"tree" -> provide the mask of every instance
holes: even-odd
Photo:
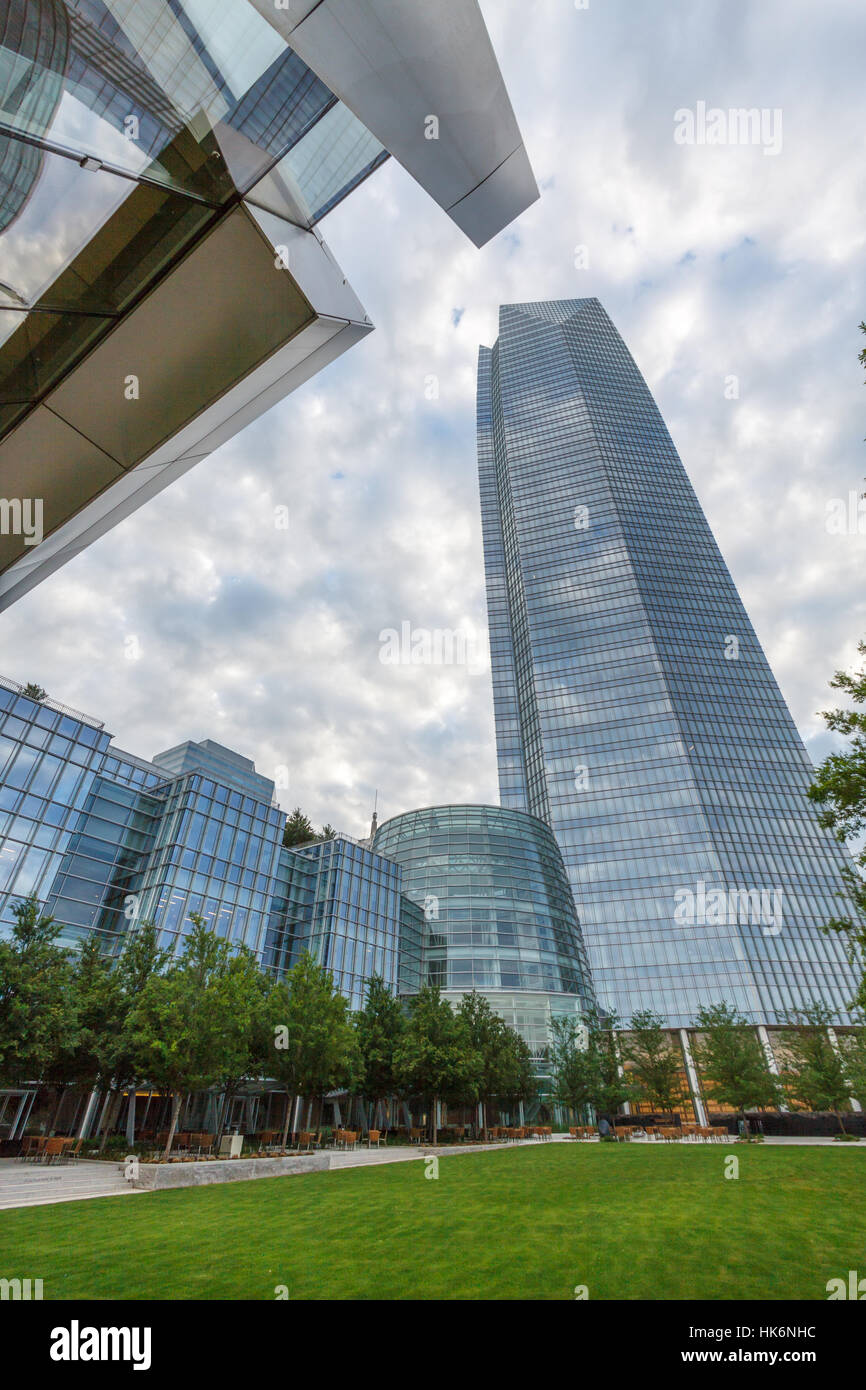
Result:
[[[230,984],[233,973],[231,945],[208,928],[200,914],[189,914],[193,926],[186,939],[182,958],[162,975],[151,975],[131,1013],[127,1033],[135,1060],[135,1071],[171,1093],[172,1111],[164,1157],[170,1155],[183,1095],[211,1086],[228,1075],[235,1075],[244,1043],[231,1012],[233,997]]]
[[[287,819],[284,829],[282,842],[284,847],[291,847],[316,841],[315,831],[310,821],[302,812],[300,807],[296,807]]]
[[[37,897],[35,892],[11,908],[15,921],[10,938],[0,941],[0,1077],[9,1082],[41,1080],[46,1070],[63,1049],[71,1050],[75,1045],[75,1011],[71,993],[72,972],[69,952],[55,944],[61,930],[52,917],[41,913]]]
[[[577,1112],[592,1107],[598,1117],[614,1120],[621,1105],[635,1097],[636,1089],[623,1072],[616,1015],[588,1014],[585,1025],[573,1018],[555,1018],[551,1026],[551,1043],[548,1051],[553,1077],[553,1093],[557,1102]]]
[[[406,1018],[402,1005],[378,974],[366,981],[366,995],[364,1005],[354,1018],[357,1039],[359,1063],[357,1085],[360,1092],[376,1106],[398,1090],[395,1066],[395,1053],[405,1030]]]
[[[836,1035],[844,1058],[846,1074],[850,1082],[850,1094],[866,1109],[866,1027],[859,1025],[854,1033],[841,1032]]]
[[[328,841],[336,838],[337,832],[335,828],[329,823],[327,823],[322,828],[319,838],[322,841]]]
[[[520,1033],[503,1022],[490,1081],[493,1096],[505,1101],[511,1108],[519,1103],[536,1099],[539,1092],[539,1080],[530,1047]]]
[[[264,1073],[271,1056],[270,1037],[264,1025],[264,1017],[271,984],[261,969],[253,952],[242,945],[228,961],[224,972],[217,980],[211,994],[211,1006],[218,1010],[226,1029],[219,1052],[219,1083],[222,1094],[222,1101],[214,1144],[218,1150],[232,1101],[245,1081]]]
[[[600,1076],[597,1054],[590,1050],[583,1026],[573,1017],[561,1015],[553,1018],[550,1027],[550,1039],[547,1052],[550,1069],[552,1097],[556,1103],[579,1115],[593,1105],[599,1089]]]
[[[852,739],[848,750],[831,753],[818,768],[808,795],[820,807],[819,820],[843,843],[856,840],[866,831],[866,709],[837,709],[821,712],[829,729]],[[855,856],[855,868],[842,869],[844,889],[840,895],[846,910],[827,924],[827,928],[846,937],[852,961],[862,970],[866,949],[866,843]],[[833,688],[843,690],[857,707],[866,705],[866,668],[852,675],[838,670],[829,684]],[[861,980],[855,1001],[859,1007],[866,1007],[866,975]],[[866,658],[866,640],[858,643],[858,652]]]
[[[800,1102],[810,1111],[834,1113],[843,1135],[845,1128],[840,1111],[847,1107],[854,1088],[854,1083],[848,1073],[845,1054],[834,1047],[826,1030],[833,1022],[834,1014],[822,1001],[814,1002],[789,1016],[790,1031],[786,1031],[783,1044],[789,1061],[782,1071],[782,1079],[792,1099]]]
[[[777,1077],[771,1072],[765,1052],[753,1028],[735,1007],[722,1003],[700,1009],[695,1025],[704,1036],[694,1047],[694,1055],[703,1080],[712,1084],[718,1098],[729,1103],[740,1116],[747,1134],[746,1110],[776,1107],[780,1100],[780,1084]]]
[[[33,682],[28,682],[23,688],[22,693],[24,696],[38,703],[42,703],[47,697],[47,691],[38,684]]]
[[[309,952],[304,952],[285,980],[272,991],[268,1004],[272,1028],[271,1053],[267,1066],[269,1072],[285,1082],[288,1092],[283,1144],[287,1142],[292,1097],[299,1094],[307,1104],[309,1125],[313,1103],[317,1098],[321,1102],[329,1091],[355,1084],[358,1070],[357,1042],[347,1000],[335,990],[332,973],[318,964]]]
[[[122,997],[112,958],[104,952],[100,938],[94,933],[85,938],[72,967],[69,986],[75,1025],[45,1070],[44,1080],[56,1089],[56,1109],[49,1130],[53,1133],[66,1086],[77,1083],[93,1087],[99,1084],[107,1086],[111,1079],[112,1053],[122,1021]]]
[[[634,1013],[630,1021],[629,1032],[621,1035],[620,1046],[623,1060],[629,1064],[629,1077],[638,1085],[640,1097],[654,1109],[667,1113],[672,1113],[681,1096],[681,1058],[671,1046],[669,1034],[664,1030],[664,1017],[649,1010]]]
[[[457,1016],[464,1024],[470,1050],[477,1057],[478,1065],[471,1077],[475,1089],[470,1099],[482,1107],[482,1129],[487,1127],[487,1107],[492,1099],[499,1098],[512,1103],[527,1099],[538,1091],[530,1049],[524,1039],[495,1012],[486,996],[473,989],[463,996],[457,1008]]]
[[[110,1085],[112,1093],[103,1127],[100,1148],[102,1152],[113,1129],[121,1103],[124,1089],[128,1087],[130,1095],[130,1113],[127,1121],[130,1143],[134,1137],[135,1088],[139,1073],[139,1062],[131,1022],[134,1009],[151,979],[164,973],[168,967],[171,959],[170,953],[159,948],[157,929],[151,921],[141,921],[128,930],[120,956],[113,965],[112,982],[118,993],[116,1023],[101,1039],[99,1057],[99,1076],[103,1084]]]
[[[620,1051],[620,1037],[616,1025],[618,1021],[615,1015],[611,1014],[602,1019],[593,1017],[589,1031],[589,1045],[592,1052],[597,1055],[598,1090],[594,1104],[596,1111],[613,1122],[621,1105],[635,1098],[636,1090],[624,1073]]]
[[[395,1052],[395,1070],[401,1087],[406,1093],[425,1096],[430,1101],[432,1137],[435,1145],[438,1129],[438,1106],[440,1101],[462,1101],[477,1088],[481,1070],[481,1058],[472,1047],[465,1021],[454,1012],[437,986],[426,985],[410,1000],[410,1014],[405,1031]]]

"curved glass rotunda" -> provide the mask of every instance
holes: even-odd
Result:
[[[423,974],[424,982],[439,985],[453,1003],[473,988],[484,994],[499,1014],[522,1033],[539,1062],[548,1043],[550,1018],[561,1014],[583,1017],[593,1002],[592,987],[579,923],[560,851],[549,826],[532,815],[510,809],[480,805],[447,805],[408,812],[390,819],[377,829],[373,850],[401,864],[404,893],[424,910],[427,927]]]

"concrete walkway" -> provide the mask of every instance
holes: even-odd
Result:
[[[781,1145],[802,1146],[827,1145],[840,1149],[852,1149],[866,1152],[866,1140],[861,1136],[858,1144],[837,1142],[830,1136],[764,1136],[764,1145]]]
[[[59,1165],[49,1165],[19,1162],[16,1158],[0,1159],[0,1210],[20,1207],[51,1204],[107,1196],[128,1195],[136,1190],[123,1178],[123,1165],[117,1162],[83,1161]]]
[[[146,1190],[134,1186],[123,1177],[123,1165],[116,1162],[82,1161],[62,1166],[49,1166],[20,1162],[15,1159],[0,1159],[0,1210],[73,1201],[106,1196],[130,1195]],[[530,1139],[506,1143],[458,1146],[395,1146],[378,1149],[360,1148],[346,1152],[332,1151],[329,1155],[329,1171],[335,1172],[369,1166],[420,1161],[432,1156],[443,1158],[487,1152],[499,1152],[520,1148],[544,1148],[544,1143]],[[866,1139],[855,1145],[835,1144],[831,1137],[768,1137],[763,1141],[767,1145],[812,1146],[832,1146],[866,1152]],[[575,1141],[564,1135],[552,1135],[552,1141],[578,1144],[597,1141]],[[666,1148],[666,1144],[638,1140],[629,1142]]]
[[[423,1159],[431,1156],[446,1157],[487,1152],[499,1152],[524,1147],[542,1148],[547,1142],[530,1139],[497,1143],[436,1146],[428,1145],[395,1146],[376,1149],[359,1148],[345,1152],[332,1152],[330,1160],[330,1171],[337,1171],[348,1168]],[[553,1139],[568,1137],[553,1135]]]

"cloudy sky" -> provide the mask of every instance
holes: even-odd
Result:
[[[380,817],[442,801],[497,801],[490,679],[487,667],[384,666],[379,658],[383,628],[485,628],[485,604],[474,446],[474,376],[477,345],[493,343],[500,302],[598,295],[652,388],[813,758],[828,748],[818,711],[829,703],[826,681],[837,666],[853,664],[857,637],[866,634],[866,534],[827,532],[827,503],[864,489],[866,410],[858,324],[866,315],[862,73],[866,17],[854,0],[588,0],[481,0],[542,192],[541,201],[479,253],[396,164],[390,162],[320,225],[378,331],[0,617],[4,675],[42,683],[53,697],[102,718],[120,746],[147,757],[186,738],[212,737],[250,756],[268,777],[289,769],[281,801],[355,835],[365,833],[377,787]],[[675,111],[755,106],[782,113],[782,148],[675,143]],[[273,525],[278,506],[289,507],[288,530]],[[739,399],[726,399],[726,378],[738,377]]]

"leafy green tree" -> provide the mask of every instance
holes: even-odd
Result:
[[[841,1032],[837,1033],[838,1042],[843,1053],[846,1074],[850,1082],[850,1095],[858,1101],[862,1107],[866,1108],[866,1026],[858,1026],[854,1032],[850,1033]]]
[[[457,1017],[465,1025],[469,1047],[478,1059],[477,1070],[470,1074],[470,1099],[481,1106],[482,1121],[481,1128],[486,1130],[488,1105],[495,1097],[512,1105],[537,1095],[537,1083],[530,1050],[524,1039],[498,1015],[485,995],[473,990],[462,996],[456,1011]]]
[[[61,929],[50,916],[41,913],[35,892],[16,904],[12,910],[15,921],[9,939],[0,940],[0,1076],[5,1082],[39,1081],[62,1050],[71,1051],[75,1046],[76,1021],[71,989],[72,973],[70,953],[56,944]]]
[[[311,822],[303,813],[300,807],[296,807],[287,819],[284,829],[282,846],[289,847],[314,842],[317,838]]]
[[[292,1000],[288,980],[284,979],[273,981],[264,1006],[267,1034],[268,1059],[265,1064],[265,1073],[285,1087],[286,1099],[282,1140],[282,1148],[287,1146],[294,1098],[300,1094],[301,1078],[301,1040],[298,1029],[299,1022],[293,1018]]]
[[[322,841],[328,841],[336,838],[337,832],[335,828],[329,823],[327,823],[322,828],[319,838]]]
[[[49,1130],[53,1133],[66,1087],[73,1084],[107,1087],[111,1079],[111,1060],[117,1034],[122,1024],[122,996],[112,958],[104,951],[98,935],[92,934],[86,937],[72,966],[70,981],[70,998],[75,1024],[44,1073],[45,1082],[56,1089],[56,1109]]]
[[[308,1126],[314,1102],[322,1102],[329,1091],[356,1085],[359,1065],[356,1033],[349,1012],[348,1000],[335,990],[332,973],[318,964],[309,952],[304,952],[285,980],[274,988],[267,1004],[272,1027],[271,1054],[266,1069],[286,1084],[288,1095],[283,1141],[287,1141],[292,1097],[299,1094],[306,1103]]]
[[[636,1012],[631,1018],[628,1032],[621,1035],[620,1042],[621,1055],[628,1066],[629,1079],[635,1082],[639,1090],[640,1099],[646,1102],[655,1110],[671,1114],[679,1101],[681,1090],[681,1059],[670,1043],[670,1038],[664,1027],[664,1017],[649,1010]]]
[[[747,1134],[746,1110],[774,1108],[780,1104],[781,1090],[778,1078],[771,1072],[766,1055],[754,1028],[735,1007],[724,1002],[700,1009],[694,1026],[703,1034],[692,1050],[703,1081],[711,1084],[720,1100],[728,1102],[740,1116]]]
[[[241,946],[228,961],[225,970],[217,979],[211,992],[211,1006],[217,1010],[223,1022],[224,1032],[219,1051],[219,1071],[218,1082],[223,1097],[215,1141],[217,1151],[233,1100],[244,1083],[264,1074],[271,1058],[270,1036],[265,1025],[265,1016],[272,983],[261,969],[253,952]]]
[[[358,1090],[375,1106],[381,1104],[398,1090],[395,1062],[396,1051],[406,1026],[406,1017],[402,1006],[379,975],[375,975],[366,981],[366,995],[364,1005],[354,1018],[358,1046],[359,1066],[357,1080]]]
[[[139,1062],[134,1039],[133,1012],[151,978],[165,972],[171,961],[170,953],[159,947],[157,929],[151,921],[141,921],[128,929],[120,956],[113,965],[111,985],[117,992],[115,1026],[104,1031],[99,1039],[98,1068],[100,1084],[112,1088],[102,1131],[100,1151],[104,1149],[109,1136],[113,1132],[125,1088],[130,1094],[129,1138],[131,1142],[134,1131],[134,1094],[139,1074]]]
[[[574,1017],[561,1015],[552,1018],[547,1053],[550,1070],[552,1098],[556,1103],[578,1115],[587,1111],[593,1104],[598,1093],[600,1077],[596,1052],[590,1050],[582,1025]]]
[[[590,1012],[584,1025],[572,1018],[558,1018],[553,1021],[548,1054],[551,1060],[554,1099],[578,1113],[590,1106],[598,1116],[614,1122],[621,1105],[637,1097],[637,1089],[624,1072],[616,1015]]]
[[[233,974],[233,950],[229,943],[208,928],[200,914],[189,914],[193,926],[186,939],[182,958],[162,974],[151,976],[131,1012],[127,1032],[133,1054],[136,1073],[169,1092],[172,1098],[171,1120],[165,1151],[166,1159],[170,1153],[184,1095],[210,1087],[236,1072],[244,1041],[239,1042],[237,1022],[231,1012],[233,1000],[230,984]]]
[[[535,1100],[539,1093],[539,1080],[530,1047],[520,1033],[503,1022],[503,1030],[499,1035],[499,1044],[496,1061],[490,1075],[489,1082],[494,1088],[491,1094],[512,1108],[520,1103]]]
[[[47,697],[47,691],[38,684],[34,682],[28,682],[23,688],[22,693],[24,696],[38,703],[42,703]]]
[[[395,1054],[395,1069],[400,1087],[407,1094],[424,1096],[430,1101],[432,1137],[435,1145],[438,1132],[438,1106],[440,1101],[461,1102],[477,1091],[482,1064],[479,1054],[473,1049],[464,1019],[455,1014],[437,986],[427,985],[411,999],[409,1019]]]
[[[813,1001],[810,1005],[790,1015],[787,1020],[790,1026],[784,1037],[784,1047],[788,1061],[782,1072],[782,1080],[790,1096],[811,1111],[833,1113],[842,1132],[846,1133],[841,1113],[848,1106],[854,1087],[842,1049],[836,1050],[830,1040],[826,1029],[833,1024],[833,1013],[822,1001]]]
[[[848,749],[830,754],[816,771],[808,796],[820,807],[819,819],[843,843],[857,840],[866,830],[866,709],[857,707],[866,705],[866,668],[852,675],[838,670],[830,683],[832,688],[842,690],[853,703],[854,708],[823,711],[822,715],[829,729],[851,739]],[[846,939],[852,960],[862,971],[866,952],[866,842],[855,856],[855,868],[842,870],[843,890],[840,895],[845,910],[826,925],[828,929],[842,934]],[[855,1002],[859,1007],[866,1008],[866,976],[862,976]],[[858,643],[858,652],[866,658],[866,640]]]

